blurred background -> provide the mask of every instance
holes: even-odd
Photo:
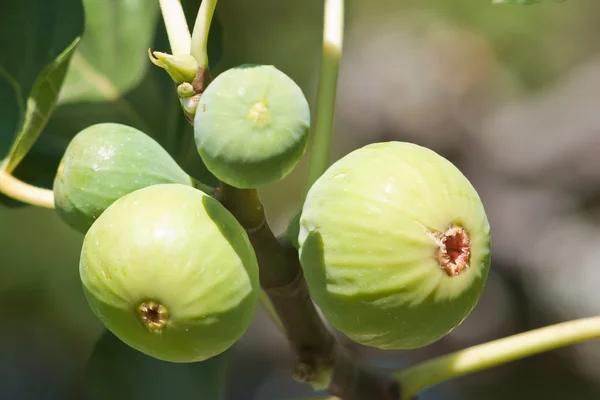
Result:
[[[599,0],[548,1],[532,6],[498,6],[490,0],[347,0],[345,46],[340,75],[333,144],[332,161],[367,143],[392,140],[411,141],[431,148],[453,161],[470,179],[482,197],[491,224],[493,243],[492,268],[483,297],[470,317],[450,335],[430,347],[410,352],[381,352],[355,346],[357,354],[371,364],[391,368],[552,323],[600,314],[600,47]],[[78,259],[83,236],[64,225],[52,211],[19,206],[4,199],[0,212],[0,399],[157,399],[166,396],[177,399],[214,399],[216,395],[200,391],[202,371],[227,371],[226,400],[281,400],[313,395],[312,389],[291,381],[292,360],[285,341],[261,308],[246,336],[211,367],[157,364],[128,350],[107,334],[86,304],[79,282]],[[242,63],[273,64],[292,77],[302,88],[314,108],[321,50],[322,0],[231,0],[218,3],[218,37],[213,74]],[[117,70],[119,90],[150,118],[160,118],[161,102],[173,103],[176,94],[168,84],[149,86],[147,79],[153,66],[147,61],[146,48],[169,52],[157,5],[144,1],[111,0],[106,2],[84,1],[88,22],[98,22],[85,32],[79,53],[109,77]],[[520,361],[434,387],[421,394],[422,400],[516,399],[600,399],[600,342],[593,341]],[[50,166],[44,172],[51,178],[58,160],[44,149],[63,149],[71,136],[92,121],[124,120],[95,94],[91,83],[82,78],[76,61],[61,94],[61,103],[31,156],[47,157]],[[285,181],[260,190],[272,228],[280,234],[298,208],[306,170],[306,159]],[[127,59],[112,57],[114,48],[96,46],[98,38],[115,22],[116,13],[98,20],[102,8],[120,7],[123,13],[143,14],[144,23],[128,32],[137,38],[127,49]],[[135,103],[140,93],[155,97],[156,108]],[[191,157],[198,175],[205,174],[191,150]],[[132,381],[143,382],[132,393],[126,388]],[[105,64],[94,64],[93,56]]]

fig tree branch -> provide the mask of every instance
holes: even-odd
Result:
[[[557,324],[489,342],[426,361],[416,365],[398,371],[395,376],[403,387],[402,399],[406,399],[423,389],[460,376],[492,367],[536,354],[588,340],[600,338],[600,317],[591,317]]]
[[[276,326],[281,333],[285,334],[285,330],[277,313],[270,299],[263,289],[260,292],[260,300],[268,314],[270,318]]]

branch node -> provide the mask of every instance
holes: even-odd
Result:
[[[303,271],[300,267],[297,271],[296,277],[290,282],[281,286],[265,288],[265,292],[271,296],[293,298],[297,296],[305,289]]]

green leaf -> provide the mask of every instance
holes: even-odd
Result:
[[[14,139],[14,134],[18,129],[19,123],[23,112],[21,108],[20,92],[18,85],[11,76],[5,73],[3,69],[0,69],[0,154],[4,154],[8,152]]]
[[[76,38],[70,46],[62,53],[57,57],[55,61],[46,67],[35,82],[28,99],[27,104],[24,121],[20,128],[7,159],[6,169],[11,172],[21,162],[38,138],[49,118],[55,106],[58,94],[70,60],[79,38]]]
[[[183,115],[176,93],[176,86],[165,71],[153,65],[148,58],[148,49],[169,52],[170,48],[159,8],[158,2],[143,0],[84,0],[86,20],[85,33],[74,54],[59,99],[59,104],[40,138],[13,174],[19,178],[42,187],[50,188],[61,157],[69,142],[79,131],[93,124],[104,122],[123,123],[137,128],[156,139],[191,176],[207,184],[216,185],[217,181],[203,164],[197,152],[193,137],[193,130]],[[221,52],[221,27],[216,19],[212,24],[209,42],[209,49],[211,66],[219,61]],[[200,0],[187,0],[182,2],[189,25],[193,26]],[[18,204],[0,195],[0,202],[12,206]]]
[[[97,342],[86,369],[86,398],[93,400],[120,399],[137,400],[170,399],[207,399],[214,400],[223,399],[229,359],[228,351],[202,362],[190,363],[172,363],[161,361],[141,353],[125,344],[110,332],[106,331]]]
[[[64,79],[69,61],[83,30],[83,10],[80,0],[4,0],[0,5],[0,89],[2,89],[0,97],[0,159],[9,156],[5,168],[11,172],[24,157],[42,131],[56,103],[60,88]]]
[[[146,57],[147,49],[151,44],[159,15],[159,2],[140,0],[109,0],[105,1],[83,0],[86,18],[86,28],[84,37],[75,55],[61,95],[61,104],[86,101],[117,102],[117,108],[134,120],[137,116],[134,110],[126,109],[131,106],[121,100],[121,95],[134,88],[141,82],[148,67]]]

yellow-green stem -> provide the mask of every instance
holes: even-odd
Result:
[[[191,44],[191,38],[189,30],[180,0],[159,0],[163,19],[166,27],[168,39],[171,47],[172,54],[177,55],[190,54]]]
[[[340,61],[343,45],[344,21],[344,0],[325,0],[323,48],[319,80],[317,92],[316,113],[312,130],[312,144],[309,162],[305,193],[309,190],[312,185],[323,173],[329,167],[329,161],[334,115]]]
[[[53,191],[30,185],[14,177],[5,170],[0,168],[0,192],[12,198],[25,203],[40,207],[52,209],[55,209]]]
[[[191,39],[191,54],[198,62],[200,67],[208,68],[208,62],[207,45],[211,22],[217,2],[217,0],[203,0],[200,6],[198,14],[194,26]]]
[[[191,178],[192,183],[193,187],[209,195],[214,196],[216,188],[209,185],[205,184],[200,181],[195,179],[196,178]]]
[[[592,339],[600,338],[600,317],[590,317],[557,324],[489,342],[436,358],[428,360],[414,366],[399,370],[394,376],[398,379],[402,388],[402,399],[406,400],[423,389],[454,378],[547,351]]]

